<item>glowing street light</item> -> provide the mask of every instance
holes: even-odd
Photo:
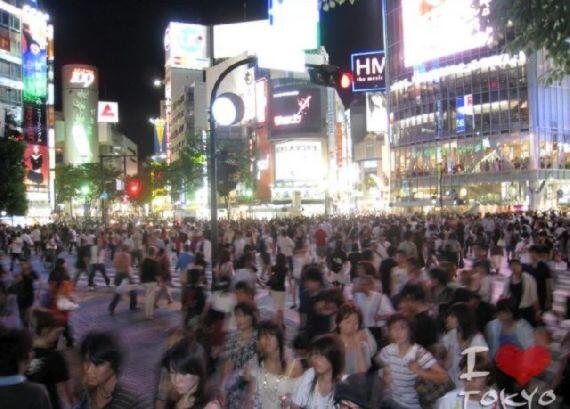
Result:
[[[163,81],[159,79],[154,79],[153,84],[155,88],[159,88],[162,87],[163,83]]]

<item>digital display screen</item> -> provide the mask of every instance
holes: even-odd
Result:
[[[321,130],[321,90],[317,88],[303,87],[281,87],[273,89],[270,106],[271,114],[271,135],[276,136],[293,133],[318,132]]]
[[[477,0],[403,0],[402,6],[404,33],[404,55],[406,67],[422,64],[439,58],[453,55],[468,50],[484,47],[490,39],[490,29],[483,30],[480,23],[479,10],[475,6],[479,4],[483,5],[485,1]]]

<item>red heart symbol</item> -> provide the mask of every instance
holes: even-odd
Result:
[[[550,364],[551,360],[550,352],[542,346],[535,346],[523,351],[516,346],[508,344],[501,347],[498,351],[495,358],[497,366],[504,373],[516,379],[518,383],[522,386],[526,385],[533,377],[538,375],[544,371]]]

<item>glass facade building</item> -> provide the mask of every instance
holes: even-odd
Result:
[[[570,199],[570,79],[548,87],[539,80],[548,65],[541,54],[526,56],[522,54],[511,56],[502,53],[498,47],[479,46],[449,55],[437,56],[437,46],[432,60],[412,65],[406,65],[406,42],[410,37],[405,31],[403,13],[410,13],[402,4],[409,1],[416,4],[418,0],[387,0],[386,7],[391,153],[391,206],[413,210],[428,210],[436,206],[459,206],[464,210],[480,206],[485,210],[511,210],[529,208],[552,208]]]

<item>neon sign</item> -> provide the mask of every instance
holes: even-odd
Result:
[[[88,88],[94,83],[95,79],[95,73],[91,70],[83,68],[75,68],[72,72],[71,79],[68,81],[72,84],[78,84],[83,86],[83,88]]]

